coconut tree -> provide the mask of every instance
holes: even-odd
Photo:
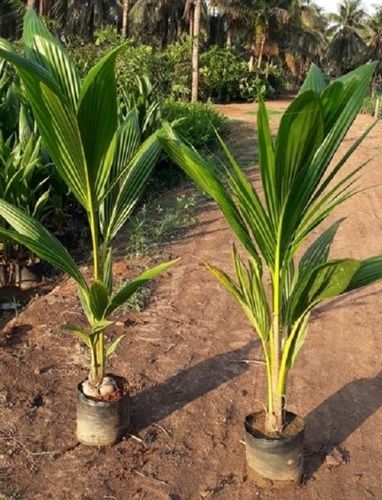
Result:
[[[250,36],[251,58],[249,64],[249,69],[253,71],[255,59],[257,56],[257,61],[256,65],[258,70],[260,70],[265,52],[271,46],[276,43],[277,36],[286,26],[290,20],[291,14],[291,6],[295,4],[289,0],[260,0],[252,6],[249,17],[250,29]]]
[[[347,160],[371,129],[366,130],[333,165],[333,157],[360,109],[376,64],[367,64],[327,86],[321,72],[314,64],[300,92],[283,115],[276,139],[272,138],[265,104],[260,102],[258,114],[258,140],[261,189],[255,187],[235,160],[222,140],[221,144],[227,158],[226,183],[222,182],[209,161],[183,143],[170,126],[159,136],[163,146],[175,163],[187,173],[189,177],[217,203],[242,246],[241,251],[233,246],[233,278],[209,262],[205,265],[238,303],[248,318],[261,342],[267,376],[268,398],[266,414],[266,431],[271,436],[280,434],[285,424],[285,408],[287,379],[306,337],[309,318],[313,308],[323,301],[369,284],[382,277],[382,256],[361,261],[347,258],[333,260],[329,256],[329,250],[341,220],[333,224],[309,245],[307,239],[313,237],[313,232],[340,205],[357,192],[354,183],[364,164],[345,176],[338,176]],[[270,277],[270,290],[266,289]]]
[[[377,68],[377,72],[382,75],[382,7],[380,7],[375,13],[368,21],[365,27],[365,38],[367,42],[368,46],[368,51],[369,57],[373,60],[379,61],[379,64]]]
[[[183,16],[186,3],[186,0],[137,0],[135,4],[130,11],[130,18],[137,34],[137,38],[142,39],[142,31],[145,31],[145,37],[150,44],[153,40],[158,40],[162,48],[166,47],[171,39],[177,36],[181,31],[179,28],[184,22]]]
[[[12,229],[0,228],[0,235],[19,243],[73,278],[77,285],[79,298],[88,322],[87,328],[70,325],[66,326],[85,343],[90,353],[90,368],[89,381],[96,389],[100,387],[105,377],[106,358],[115,350],[121,338],[107,347],[105,329],[112,324],[108,317],[140,286],[167,268],[171,263],[165,263],[148,270],[116,291],[113,287],[113,266],[112,255],[114,239],[134,209],[143,191],[148,178],[160,155],[160,146],[155,132],[142,143],[137,113],[132,111],[119,123],[115,74],[116,59],[121,47],[112,50],[91,69],[82,83],[78,71],[70,56],[32,10],[25,15],[23,38],[23,54],[5,40],[0,39],[0,56],[14,66],[25,88],[27,98],[31,106],[44,144],[60,175],[86,214],[91,240],[92,278],[83,274],[65,247],[34,218],[4,200],[0,200],[0,215]]]
[[[253,6],[253,2],[250,0],[211,0],[210,5],[217,8],[218,13],[223,19],[226,25],[226,31],[227,35],[226,42],[228,48],[232,46],[235,34],[240,28],[244,30]]]
[[[367,46],[362,36],[366,21],[366,14],[362,7],[362,0],[345,0],[339,4],[337,13],[333,13],[329,15],[329,20],[333,23],[328,31],[332,38],[327,49],[327,55],[330,62],[343,73],[354,68],[362,62],[367,55]]]
[[[327,46],[326,34],[328,26],[328,21],[321,8],[316,3],[309,0],[304,0],[295,10],[295,14],[291,22],[282,33],[280,37],[280,43],[286,63],[293,75],[300,78],[307,73],[312,62],[317,64],[321,61]]]

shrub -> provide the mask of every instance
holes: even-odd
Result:
[[[259,92],[266,98],[276,98],[285,88],[285,80],[276,66],[272,65],[268,65],[263,72],[260,73],[249,71],[247,62],[232,49],[222,48],[217,46],[213,46],[201,55],[200,66],[200,92],[203,99],[212,99],[219,102],[242,101],[252,101],[256,99]]]
[[[171,122],[175,120],[179,120],[175,127],[179,135],[187,142],[198,148],[211,145],[214,141],[216,136],[215,131],[221,131],[225,122],[224,116],[210,103],[187,103],[179,101],[169,100],[165,103],[163,114],[165,119]]]
[[[247,61],[233,50],[216,46],[212,46],[200,55],[200,96],[203,101],[213,100],[217,102],[244,101],[251,101],[255,100],[259,92],[267,99],[278,97],[285,88],[286,82],[278,67],[274,65],[267,65],[261,73],[249,71]],[[156,97],[189,100],[191,85],[191,43],[189,37],[183,37],[181,40],[171,45],[164,51],[160,51],[150,46],[141,45],[137,46],[129,40],[121,51],[121,56],[117,65],[117,78],[119,86],[127,93],[134,92],[136,85],[136,78],[145,76],[151,81]],[[107,50],[116,46],[121,39],[115,32],[108,30],[99,30],[95,45],[80,45],[77,40],[71,43],[70,48],[79,67],[81,74],[85,74],[93,63],[101,58]]]

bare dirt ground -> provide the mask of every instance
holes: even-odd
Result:
[[[111,371],[128,378],[131,385],[133,421],[132,435],[113,448],[93,449],[77,444],[75,436],[75,387],[86,375],[86,354],[71,335],[60,331],[61,324],[82,319],[73,283],[66,279],[47,295],[36,299],[1,332],[0,342],[0,491],[6,498],[45,499],[225,499],[347,499],[382,498],[382,390],[381,353],[382,286],[378,285],[323,306],[314,314],[308,339],[290,381],[288,403],[290,409],[307,417],[306,473],[304,486],[285,492],[259,489],[247,479],[242,438],[244,416],[261,405],[264,389],[262,366],[244,361],[256,359],[258,344],[241,312],[214,280],[198,263],[207,259],[229,271],[232,234],[214,205],[207,204],[200,209],[199,223],[180,240],[165,248],[165,252],[182,258],[180,264],[157,281],[149,307],[140,316],[121,311],[111,334],[127,332],[128,336],[111,363]],[[376,186],[344,205],[336,217],[349,216],[341,227],[333,252],[335,256],[364,257],[382,252],[382,187]],[[253,164],[256,157],[254,105],[243,104],[220,107],[232,119],[230,141],[242,163]],[[349,169],[373,157],[361,181],[364,187],[382,182],[382,126],[381,122],[349,162]],[[344,142],[343,149],[368,126],[371,117],[360,116]],[[286,102],[271,102],[273,127],[277,124]],[[130,262],[121,261],[116,268],[119,274],[134,272]]]

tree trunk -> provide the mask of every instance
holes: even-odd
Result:
[[[260,71],[263,57],[265,44],[266,39],[265,35],[264,35],[261,40],[259,54],[257,66],[258,71]]]
[[[163,26],[161,42],[161,47],[163,50],[167,48],[168,44],[169,28],[169,19],[167,15],[166,14],[163,20]]]
[[[194,14],[193,9],[192,9],[189,22],[189,35],[192,40],[194,33]]]
[[[94,32],[95,14],[95,10],[94,5],[91,5],[90,10],[87,28],[87,36],[89,41],[93,41],[94,36]]]
[[[191,102],[196,102],[198,99],[199,73],[199,40],[200,34],[201,12],[201,0],[196,0],[195,4],[194,17],[194,25],[192,45],[192,81],[191,98]]]
[[[31,10],[35,9],[36,5],[36,0],[27,0],[27,10]]]
[[[252,43],[250,48],[251,54],[248,64],[248,68],[250,72],[253,72],[254,68],[255,52],[256,48],[254,44]]]
[[[209,36],[208,45],[213,45],[217,44],[218,36],[218,17],[216,16],[210,16],[210,23]]]
[[[233,44],[233,30],[231,25],[230,24],[228,25],[227,34],[226,47],[229,48],[231,48]]]
[[[129,34],[129,18],[130,4],[130,0],[124,0],[123,6],[123,10],[122,29],[122,37],[127,38]]]

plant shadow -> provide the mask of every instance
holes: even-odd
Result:
[[[306,448],[305,453],[306,459],[304,483],[309,481],[325,461],[326,457],[334,452],[342,443],[382,406],[382,370],[375,377],[358,379],[348,383],[318,406],[307,416],[306,435]],[[341,450],[343,461],[347,461],[347,451]]]
[[[202,361],[176,374],[162,383],[149,388],[132,397],[131,405],[133,410],[132,427],[134,432],[138,432],[166,417],[183,407],[190,402],[204,395],[248,370],[250,364],[239,362],[247,357],[252,350],[259,345],[259,341],[253,340],[247,343],[241,348],[219,354],[211,358]],[[134,415],[140,416],[135,420]]]

